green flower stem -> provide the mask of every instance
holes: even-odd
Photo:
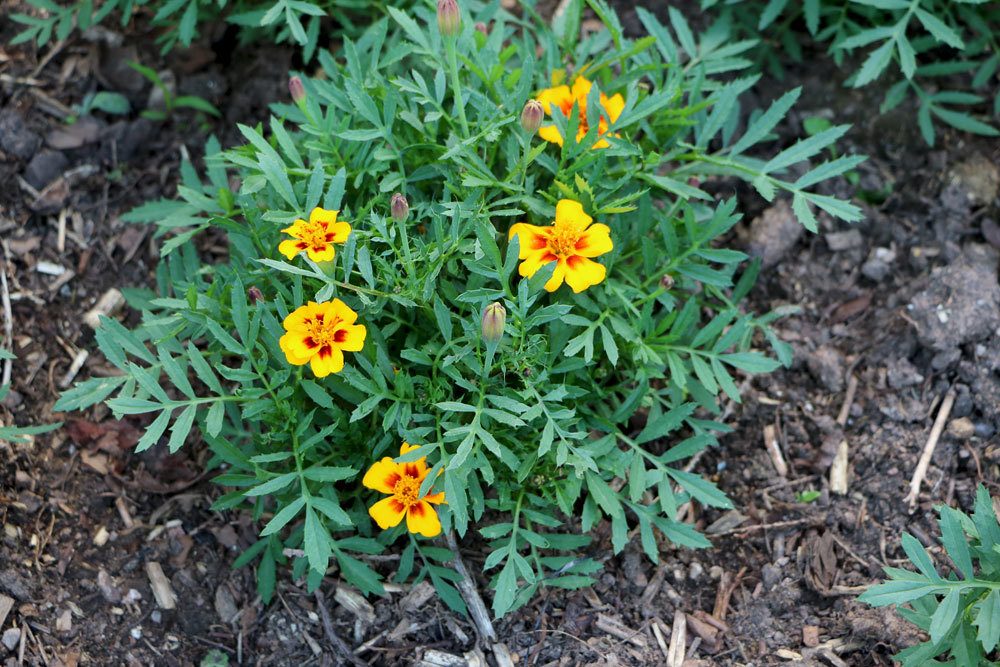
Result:
[[[449,36],[444,39],[447,61],[453,94],[463,132],[463,137],[467,139],[470,135],[470,130],[465,111],[465,106],[462,94],[458,70],[456,50],[456,43],[457,37],[453,36]]]

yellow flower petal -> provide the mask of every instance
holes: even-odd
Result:
[[[363,485],[367,488],[373,489],[383,493],[390,494],[394,493],[395,485],[401,475],[400,466],[391,458],[385,457],[373,464],[366,473],[362,481]]]
[[[557,259],[547,248],[541,250],[535,251],[520,264],[518,271],[522,277],[531,278],[543,266]]]
[[[349,325],[347,326],[341,326],[336,333],[336,339],[339,343],[340,348],[344,351],[353,352],[357,352],[362,350],[366,337],[366,327],[363,325]]]
[[[344,359],[343,352],[337,347],[329,346],[325,346],[310,359],[311,368],[316,377],[321,378],[333,373],[338,373],[343,370],[344,364]]]
[[[575,246],[575,254],[587,258],[591,258],[599,256],[609,252],[613,249],[613,243],[610,237],[610,228],[604,224],[598,223],[591,226],[582,233]]]
[[[328,240],[333,243],[344,243],[348,238],[352,229],[350,224],[346,222],[336,222],[327,226],[327,232],[333,234],[333,238]]]
[[[405,507],[394,497],[388,497],[376,503],[369,508],[369,514],[382,530],[393,527],[399,524],[407,513]]]
[[[342,324],[347,325],[353,324],[357,318],[357,313],[354,311],[345,303],[336,297],[332,302],[329,302],[329,314],[337,317]]]
[[[566,262],[564,259],[560,259],[551,277],[544,286],[547,291],[552,292],[559,288],[563,282],[566,272]]]
[[[404,455],[411,451],[413,451],[420,448],[420,445],[416,445],[408,443],[404,441],[401,445],[400,451],[400,455]]]
[[[412,533],[417,533],[429,537],[435,537],[441,533],[441,524],[436,512],[430,504],[424,500],[422,500],[409,507],[406,513],[407,519],[407,529]]]
[[[284,255],[287,259],[292,260],[304,249],[300,247],[301,241],[293,239],[291,240],[286,240],[281,242],[278,247],[279,252]]]
[[[602,103],[612,123],[617,121],[624,109],[625,105],[625,100],[621,94],[617,94],[606,98],[602,93]]]
[[[557,127],[554,125],[541,126],[538,133],[540,138],[550,143],[553,143],[562,146],[564,142],[563,138]]]
[[[285,354],[288,361],[294,365],[303,365],[308,362],[317,351],[315,345],[309,345],[309,338],[299,332],[290,332],[283,335],[279,340],[279,346]]]
[[[578,76],[574,82],[572,88],[572,97],[581,105],[581,109],[583,109],[586,102],[586,99],[589,94],[592,87],[592,82],[583,76]]]
[[[335,256],[335,250],[332,244],[321,248],[309,247],[307,249],[307,254],[310,260],[314,262],[327,262],[333,260]]]
[[[512,239],[516,235],[519,239],[519,259],[525,259],[534,252],[547,247],[548,236],[549,232],[547,228],[540,227],[524,223],[517,223],[511,226],[508,235],[508,240]]]
[[[565,278],[566,282],[576,294],[603,281],[606,275],[606,267],[590,259],[579,256],[572,256],[567,261]]]
[[[324,222],[329,224],[336,223],[339,210],[327,210],[316,206],[310,213],[309,222],[312,223]]]
[[[280,231],[282,232],[298,238],[300,234],[303,227],[307,224],[305,220],[301,219],[297,219],[290,226]]]
[[[557,203],[555,221],[556,226],[568,224],[576,225],[582,228],[590,224],[593,220],[590,216],[585,213],[581,204],[575,201],[567,199],[562,199]]]
[[[552,108],[561,108],[565,104],[571,105],[574,98],[569,87],[565,85],[562,85],[542,90],[538,95],[536,99],[543,107],[546,113],[550,115],[553,113]]]
[[[423,498],[423,500],[429,503],[438,504],[447,504],[444,492],[440,492],[428,495]]]
[[[283,321],[283,326],[287,331],[304,330],[308,329],[308,324],[315,316],[317,304],[311,301],[306,304],[298,308],[287,316]]]

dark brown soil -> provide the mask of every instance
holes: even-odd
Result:
[[[691,519],[713,537],[713,548],[694,552],[664,545],[658,566],[647,561],[637,544],[610,558],[610,536],[597,533],[594,552],[607,566],[594,589],[570,593],[551,590],[497,627],[519,665],[665,665],[660,642],[668,643],[675,618],[686,619],[689,664],[773,664],[802,656],[808,664],[889,665],[891,654],[919,637],[891,611],[870,609],[853,598],[880,575],[882,565],[901,565],[900,532],[906,529],[935,550],[934,503],[969,507],[976,483],[1000,490],[1000,306],[997,282],[999,147],[996,142],[943,131],[934,150],[922,144],[911,108],[876,117],[881,91],[844,89],[840,73],[814,65],[790,68],[785,81],[760,85],[762,103],[795,84],[806,88],[796,113],[782,130],[791,137],[804,117],[820,115],[855,124],[846,144],[871,157],[858,171],[859,187],[841,181],[835,191],[867,198],[866,221],[852,227],[823,218],[821,233],[789,241],[785,205],[769,206],[748,189],[728,181],[707,184],[725,195],[737,188],[747,219],[734,242],[764,255],[768,263],[750,301],[757,312],[792,304],[802,309],[778,325],[796,352],[792,368],[754,379],[730,414],[735,431],[699,461],[696,470],[714,479],[740,510],[728,513],[698,509]],[[13,312],[14,391],[0,407],[0,421],[22,424],[67,420],[64,427],[24,445],[0,446],[0,595],[16,600],[0,629],[19,628],[22,637],[11,652],[0,643],[0,662],[9,665],[191,665],[220,650],[232,664],[286,665],[341,664],[322,620],[320,602],[284,572],[273,604],[261,604],[251,571],[230,569],[235,555],[254,540],[258,527],[244,514],[208,511],[217,490],[203,480],[197,447],[172,456],[130,453],[143,424],[114,421],[103,407],[76,415],[53,415],[50,410],[79,351],[89,352],[76,380],[110,372],[81,317],[108,288],[148,287],[157,256],[149,228],[120,223],[120,215],[139,203],[173,193],[183,152],[197,159],[209,131],[230,142],[235,121],[255,123],[284,92],[290,53],[257,48],[234,55],[227,39],[201,45],[165,62],[149,46],[148,34],[128,34],[119,47],[77,38],[54,49],[0,48],[0,263],[7,276]],[[412,612],[402,612],[409,590],[398,588],[357,615],[349,610],[334,574],[322,590],[334,631],[369,665],[413,664],[436,650],[460,655],[474,650],[476,630],[433,599]],[[180,89],[207,97],[225,111],[219,122],[179,112],[164,123],[104,116],[68,127],[60,117],[89,90],[128,89],[134,108],[144,108],[149,87],[118,65],[135,57],[160,69],[171,68]],[[913,513],[903,497],[943,397],[950,391],[956,396],[948,430],[938,445]],[[149,563],[160,565],[178,598],[175,610],[160,609],[150,585]],[[849,486],[845,496],[830,492],[829,472],[840,443],[847,441]],[[773,433],[788,469],[780,476],[763,443]],[[465,559],[475,571],[483,556],[472,542]],[[15,29],[0,19],[0,43],[8,42]],[[391,554],[378,565],[388,575],[395,569]],[[622,11],[627,29],[638,25],[630,11]],[[857,390],[844,407],[853,377]]]

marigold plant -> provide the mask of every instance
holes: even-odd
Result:
[[[88,380],[65,394],[58,407],[67,411],[105,400],[115,413],[146,424],[138,449],[205,445],[223,493],[214,504],[220,510],[247,508],[263,523],[260,538],[235,564],[255,563],[261,594],[269,600],[278,573],[287,570],[316,588],[335,560],[339,577],[367,593],[380,594],[383,580],[429,579],[448,605],[463,609],[441,532],[481,542],[493,611],[499,616],[523,604],[544,587],[585,587],[600,568],[594,526],[610,521],[610,549],[621,552],[633,531],[653,561],[668,542],[691,548],[710,544],[678,511],[687,502],[727,508],[730,501],[712,483],[682,466],[730,428],[717,419],[724,401],[738,401],[741,375],[771,371],[792,356],[768,325],[788,309],[757,316],[741,307],[760,266],[720,242],[740,219],[734,199],[717,198],[698,185],[721,175],[748,179],[767,200],[784,193],[803,225],[815,230],[817,209],[853,221],[859,209],[827,193],[826,182],[864,159],[851,155],[789,171],[790,166],[819,157],[848,128],[838,127],[783,148],[768,144],[791,103],[785,96],[744,124],[739,99],[755,79],[735,77],[748,45],[728,43],[716,30],[697,38],[686,24],[671,31],[646,14],[651,36],[631,41],[603,0],[589,2],[606,27],[582,39],[573,13],[552,28],[470,0],[442,37],[433,6],[408,13],[395,9],[335,54],[319,52],[323,76],[304,78],[295,103],[275,103],[268,127],[239,127],[247,143],[225,150],[210,141],[203,178],[186,164],[176,200],[149,203],[127,218],[156,225],[163,242],[155,292],[130,291],[130,304],[143,315],[135,329],[106,318],[96,334],[101,350],[122,374]],[[226,261],[210,262],[199,241],[209,232],[228,241]],[[399,547],[402,557],[391,565],[358,557]]]

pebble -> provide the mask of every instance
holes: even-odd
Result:
[[[24,176],[25,180],[33,187],[40,190],[60,176],[69,167],[69,161],[62,152],[51,150],[43,150],[33,157],[25,169]]]
[[[157,608],[151,612],[150,617],[151,621],[157,624],[161,623],[162,619],[162,613]]]
[[[772,564],[768,563],[763,566],[761,571],[762,583],[765,591],[771,590],[781,579],[782,574],[780,568],[779,568]]]
[[[704,572],[703,566],[699,562],[695,561],[690,564],[689,571],[689,577],[693,580],[697,580],[701,577]]]
[[[0,636],[0,641],[9,651],[13,651],[18,645],[20,641],[21,633],[18,628],[11,628],[3,632],[2,636]]]
[[[21,160],[30,160],[40,147],[42,142],[41,138],[27,127],[19,113],[11,109],[0,110],[0,149],[7,153],[12,155]]]
[[[892,249],[881,247],[877,247],[872,250],[868,258],[860,270],[864,276],[875,282],[882,282],[889,275],[892,270],[892,264],[896,259],[896,253]]]
[[[830,250],[836,252],[861,247],[864,242],[863,237],[857,229],[849,229],[851,230],[840,232],[833,232],[825,235],[825,239]]]
[[[794,247],[804,232],[804,228],[796,219],[787,201],[779,200],[776,204],[765,210],[762,215],[752,221],[749,234],[749,253],[753,256],[761,258],[764,267],[770,267],[779,262],[790,249]]]
[[[955,401],[950,415],[955,418],[966,417],[972,413],[974,406],[974,402],[970,392],[968,386],[963,384],[957,384],[955,387],[957,393]]]
[[[133,639],[138,640],[142,638],[142,631],[141,627],[137,626],[130,630],[130,634]]]
[[[991,424],[987,422],[979,422],[975,424],[975,436],[985,439],[992,437],[996,431],[995,427]]]
[[[890,362],[887,368],[887,380],[890,387],[894,389],[899,389],[911,386],[917,385],[924,381],[924,377],[919,371],[908,359],[902,358]]]
[[[830,346],[823,346],[811,352],[807,359],[807,366],[811,374],[830,392],[839,393],[844,387],[843,372],[844,363],[843,358],[838,350]]]
[[[948,425],[948,433],[952,436],[959,440],[966,440],[972,437],[975,433],[975,426],[971,420],[967,417],[961,417],[950,421]]]

